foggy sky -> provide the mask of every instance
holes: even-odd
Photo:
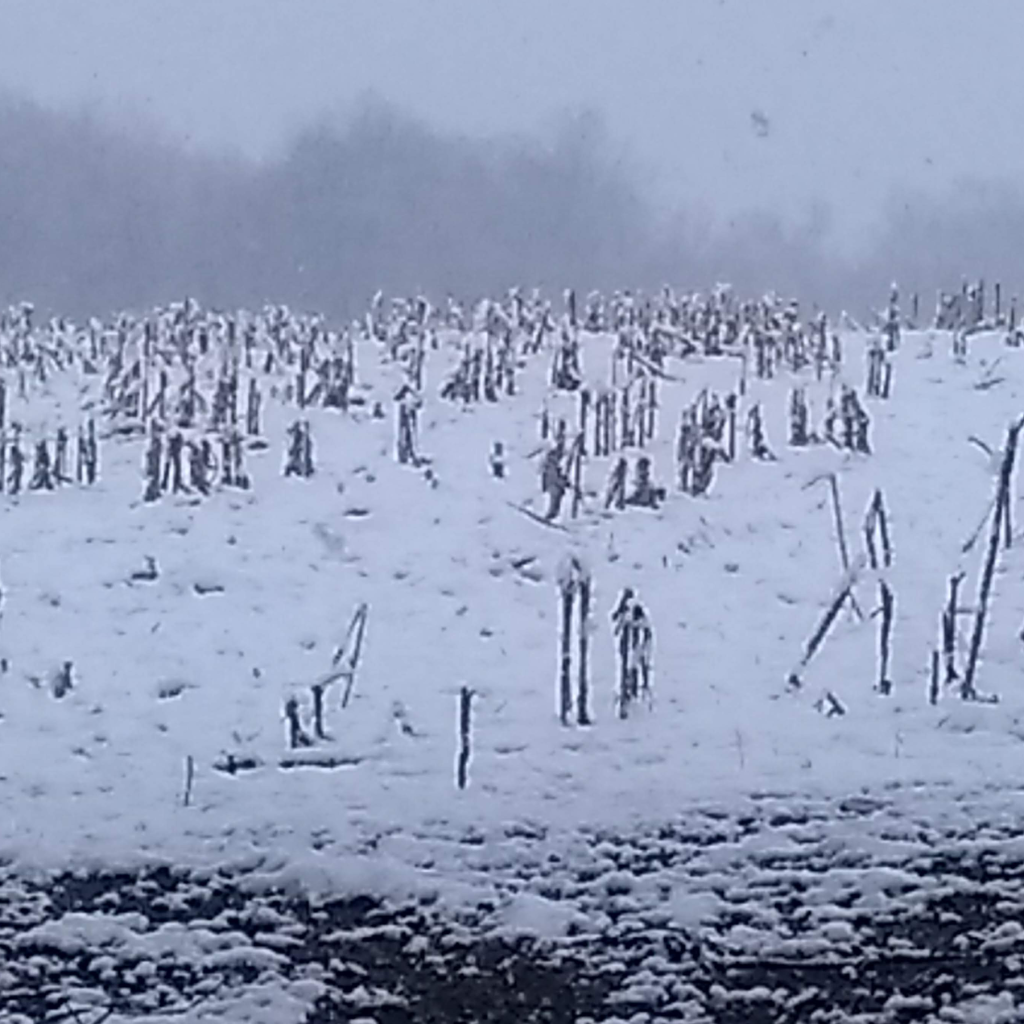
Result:
[[[957,287],[965,276],[1002,280],[1009,295],[1024,290],[1024,142],[1018,129],[1024,104],[1024,5],[1014,0],[962,4],[935,0],[452,0],[0,0],[0,302],[27,299],[69,316],[145,306],[186,295],[223,307],[278,301],[347,316],[378,289],[473,296],[510,287],[701,287],[728,280],[745,292],[775,289],[832,311],[878,307],[893,280],[931,300],[937,287]]]
[[[157,0],[2,0],[0,86],[58,108],[90,103],[109,113],[152,120],[195,147],[264,156],[279,153],[299,127],[326,113],[345,113],[367,89],[441,129],[478,135],[542,129],[566,109],[592,107],[605,113],[611,135],[653,196],[726,219],[749,207],[765,208],[795,221],[817,202],[828,205],[839,241],[863,240],[886,199],[899,185],[937,194],[965,175],[1020,176],[1024,171],[1024,139],[1018,129],[1024,112],[1024,6],[1016,0],[986,0],[970,4],[921,0],[379,0],[220,0],[210,3]]]

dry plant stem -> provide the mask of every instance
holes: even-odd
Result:
[[[575,582],[568,579],[561,589],[561,624],[560,647],[559,704],[559,715],[562,726],[569,725],[572,706],[571,677],[571,636],[573,609],[575,594]]]
[[[1010,485],[1020,431],[1024,425],[1024,418],[1010,426],[1000,468],[995,509],[992,519],[990,537],[979,590],[979,596],[961,693],[962,699],[976,699],[975,677],[999,546],[1001,531],[1004,522],[1005,506],[1010,500]]]
[[[848,578],[850,574],[849,556],[846,541],[837,476],[833,472],[816,477],[807,484],[807,488],[824,478],[828,478],[832,500],[833,515],[841,564],[844,573]],[[851,609],[860,621],[864,621],[864,615],[857,602],[853,592],[851,579],[850,585],[844,589],[845,596],[844,600],[848,599],[851,605]]]
[[[470,740],[471,728],[471,705],[474,692],[464,685],[460,690],[459,701],[459,731],[460,745],[457,762],[456,777],[457,787],[461,790],[465,789],[468,783],[468,767],[471,754]]]
[[[579,582],[579,622],[578,655],[579,659],[577,701],[577,724],[581,726],[591,725],[588,708],[589,696],[589,648],[591,581],[586,577]]]
[[[805,668],[821,645],[845,601],[851,596],[851,583],[848,578],[833,600],[815,631],[807,642],[804,655],[800,663],[800,669]]]

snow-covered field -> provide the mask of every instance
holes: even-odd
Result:
[[[1022,804],[1015,783],[1024,749],[1024,538],[1000,556],[977,684],[999,703],[927,702],[929,671],[950,575],[965,570],[964,602],[973,604],[987,533],[963,551],[991,507],[996,465],[969,436],[1000,452],[1008,424],[1024,411],[1024,365],[998,334],[973,336],[966,361],[953,360],[949,333],[913,332],[902,338],[890,401],[869,401],[873,455],[848,455],[825,445],[797,451],[785,445],[790,375],[749,383],[749,400],[763,402],[774,463],[741,457],[719,468],[710,496],[691,499],[674,489],[673,450],[679,410],[707,386],[727,393],[737,382],[736,360],[670,359],[650,455],[670,497],[660,510],[602,511],[609,459],[586,461],[584,514],[547,528],[512,506],[540,508],[538,414],[547,393],[547,360],[533,362],[516,397],[464,408],[436,397],[448,353],[430,353],[420,439],[436,482],[394,460],[394,420],[369,415],[374,400],[388,403],[402,377],[367,341],[359,351],[359,378],[368,403],[350,413],[310,410],[317,469],[311,480],[282,478],[282,450],[291,411],[269,404],[266,451],[249,455],[252,490],[141,502],[142,441],[106,439],[99,486],[0,498],[0,570],[5,597],[0,637],[0,853],[11,872],[175,865],[258,865],[262,877],[326,892],[409,898],[434,889],[451,908],[474,906],[496,877],[515,877],[489,922],[554,935],[598,927],[607,908],[545,890],[544,851],[570,861],[579,838],[605,828],[624,836],[717,809],[732,820],[766,798],[779,808],[831,807],[860,794],[864,812],[821,827],[826,848],[883,858],[928,827],[1016,819]],[[887,577],[897,601],[889,698],[877,695],[878,580],[864,569],[855,592],[865,620],[844,611],[794,694],[785,682],[842,579],[828,488],[818,477],[837,472],[852,557],[863,552],[863,517],[875,488],[883,490],[896,556]],[[283,701],[293,691],[306,703],[360,601],[369,604],[368,629],[352,702],[342,710],[329,690],[326,753],[347,766],[284,769]],[[591,644],[594,726],[562,728],[557,719],[558,566],[569,551],[583,555],[593,574],[596,630]],[[654,703],[621,722],[614,710],[615,658],[608,614],[626,586],[636,589],[655,626]],[[711,884],[680,862],[645,885],[641,908],[689,929],[720,908]],[[59,380],[10,407],[11,420],[75,423],[80,382]],[[463,684],[475,689],[470,787],[455,789],[457,698]],[[596,382],[608,376],[610,338],[584,340],[584,372]],[[864,335],[848,334],[844,380],[861,385]],[[801,841],[768,828],[732,854]],[[74,689],[58,701],[49,682],[63,661],[74,663]],[[508,452],[508,477],[494,479],[486,461],[495,440]],[[829,385],[807,375],[813,421],[819,422]],[[844,702],[847,714],[827,719],[815,705],[827,689]],[[551,413],[575,420],[576,399],[549,395]],[[232,775],[216,768],[230,754],[258,765]],[[154,582],[131,580],[149,556],[160,569]],[[186,758],[196,766],[191,802],[182,803]],[[749,932],[756,947],[774,927],[763,921]],[[622,896],[642,884],[625,869]],[[732,855],[717,870],[738,872]]]

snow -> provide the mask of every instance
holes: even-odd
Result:
[[[503,921],[498,933],[511,934],[522,932],[540,938],[556,938],[566,936],[570,923],[579,918],[569,905],[560,901],[551,900],[539,895],[530,893],[520,893],[512,898],[503,911]]]
[[[670,491],[662,510],[600,511],[610,459],[587,461],[585,513],[549,530],[513,507],[539,508],[537,413],[543,403],[575,422],[575,398],[547,395],[545,358],[526,371],[518,398],[467,408],[441,402],[436,392],[454,348],[430,354],[420,440],[438,484],[395,462],[392,420],[310,409],[318,472],[308,481],[280,475],[288,409],[268,401],[268,451],[247,456],[253,490],[141,503],[141,441],[106,439],[97,487],[0,498],[0,557],[5,591],[0,650],[9,667],[0,678],[0,856],[21,872],[159,863],[244,869],[247,888],[409,898],[430,893],[454,911],[474,907],[503,879],[495,931],[554,937],[659,906],[670,923],[692,930],[721,915],[738,870],[824,842],[852,865],[833,873],[812,912],[820,940],[842,945],[853,933],[831,900],[844,892],[869,909],[921,880],[884,864],[921,849],[919,818],[940,824],[1016,813],[1024,723],[1020,628],[1024,618],[1024,543],[1001,553],[978,682],[999,704],[927,703],[928,670],[950,574],[964,568],[963,603],[974,604],[983,542],[962,551],[992,501],[995,468],[969,435],[997,450],[1024,403],[1024,372],[1012,351],[999,363],[1000,383],[982,388],[1003,343],[998,335],[972,337],[966,362],[951,359],[949,334],[907,333],[895,364],[893,400],[871,402],[873,455],[786,448],[785,417],[791,377],[749,382],[749,400],[763,402],[768,441],[779,461],[720,466],[710,496],[694,500],[674,492],[672,454],[679,409],[705,387],[731,389],[738,371],[734,360],[676,359],[662,388],[653,476]],[[891,698],[876,695],[878,619],[843,613],[794,693],[784,683],[842,579],[827,486],[808,482],[837,473],[851,561],[862,556],[861,521],[876,487],[883,490],[896,556],[885,576],[896,596]],[[687,817],[695,863],[641,877],[616,865],[614,845],[601,852],[590,884],[565,900],[568,884],[534,858],[537,844],[570,862],[586,829],[622,830]],[[562,728],[556,718],[558,583],[572,554],[593,577],[592,728]],[[285,772],[284,697],[298,694],[308,715],[309,686],[326,673],[355,607],[369,604],[367,631],[350,707],[328,690],[328,741],[300,753],[302,766]],[[607,615],[625,586],[635,587],[655,626],[654,705],[620,722],[613,708],[615,659]],[[99,948],[130,939],[137,926],[113,914],[38,926],[32,939]],[[11,394],[11,419],[51,425],[76,419],[77,383],[56,380],[24,401]],[[771,829],[722,841],[709,808],[732,814],[770,793],[780,818]],[[454,788],[457,697],[462,684],[475,690],[470,787]],[[356,358],[370,408],[395,392],[400,372],[365,341]],[[262,995],[254,984],[246,997],[263,1019],[284,1020],[309,993]],[[240,956],[271,968],[280,954],[193,935],[211,959]],[[727,937],[737,951],[762,947],[772,915],[734,926]],[[586,339],[583,367],[596,385],[606,375],[612,338]],[[859,386],[864,335],[844,335],[848,381]],[[876,607],[876,574],[861,570],[854,593],[867,614]],[[57,700],[48,681],[64,660],[74,662],[74,689]],[[846,715],[827,719],[814,706],[827,689],[844,703]],[[806,380],[814,420],[821,416],[828,384]],[[506,479],[487,471],[494,440],[505,444]],[[214,768],[229,754],[255,766],[232,775]],[[851,818],[814,819],[815,806],[845,807]],[[190,805],[182,802],[187,757],[196,765]],[[150,557],[160,569],[155,581],[132,580]],[[812,936],[789,940],[793,949],[818,950]],[[366,988],[360,1008],[388,1005]],[[1004,927],[992,941],[1009,946],[1017,933]],[[749,990],[753,1004],[775,996]]]

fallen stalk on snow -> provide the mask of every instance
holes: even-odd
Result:
[[[844,603],[851,597],[856,578],[854,573],[848,573],[845,579],[806,645],[804,653],[797,667],[790,674],[787,681],[787,686],[792,689],[799,689],[802,685],[800,674],[807,666],[818,650],[826,637]]]
[[[506,503],[513,509],[540,525],[566,533],[570,532],[567,527],[562,524],[548,520],[524,506],[523,506],[510,501]]]

